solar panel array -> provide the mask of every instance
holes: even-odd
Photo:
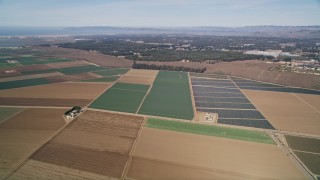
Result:
[[[202,74],[190,73],[193,92],[196,107],[197,111],[206,112],[218,113],[218,123],[234,125],[252,127],[268,129],[274,129],[272,126],[265,118],[250,102],[242,93],[239,89],[227,76],[221,75],[206,75]],[[244,84],[245,86],[250,84]]]

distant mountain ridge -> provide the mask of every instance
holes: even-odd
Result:
[[[97,35],[120,34],[183,34],[204,35],[227,36],[237,36],[270,37],[277,37],[300,38],[320,38],[320,26],[271,26],[255,26],[233,27],[220,27],[210,26],[188,27],[124,27],[102,26],[73,27],[50,28],[50,27],[45,28],[43,27],[35,28],[37,27],[0,27],[0,36],[7,36],[40,35]]]

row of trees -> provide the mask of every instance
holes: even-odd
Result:
[[[166,65],[144,64],[138,64],[134,61],[132,68],[135,69],[143,69],[160,70],[177,71],[189,72],[202,73],[206,71],[206,67],[202,68],[193,68],[181,66],[172,66]]]

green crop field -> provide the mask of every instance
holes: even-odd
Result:
[[[30,86],[46,84],[50,83],[47,79],[43,78],[37,78],[35,79],[19,80],[15,81],[1,82],[0,83],[0,90],[6,89],[17,88]]]
[[[129,84],[121,83],[117,83],[105,92],[89,106],[91,108],[108,110],[117,111],[135,113],[138,109],[149,87],[150,86],[144,85]]]
[[[18,113],[18,112],[23,110],[22,108],[18,108],[0,107],[0,124],[2,120],[3,121],[15,114]]]
[[[310,138],[302,137],[292,136],[286,135],[285,137],[290,148],[291,148],[294,150],[304,151],[309,152],[320,153],[320,139]]]
[[[117,69],[109,69],[101,71],[93,72],[96,74],[102,76],[111,76],[124,74],[130,69],[124,68],[121,68]]]
[[[64,74],[76,74],[95,71],[106,69],[105,68],[98,66],[93,65],[89,65],[89,66],[71,67],[58,69],[60,70],[58,71]]]
[[[45,59],[40,59],[32,57],[21,57],[23,58],[18,58],[16,59],[20,64],[25,65],[43,64],[56,63],[63,62],[67,62],[72,61],[74,60],[68,59],[57,59],[53,58]]]
[[[108,77],[96,78],[97,79],[82,80],[82,82],[112,82],[117,80],[120,76],[106,76]]]
[[[146,98],[139,112],[141,114],[143,114],[159,116],[175,118],[191,120],[194,116],[192,102],[190,92],[189,82],[187,73],[183,72],[160,71],[157,76],[155,80],[152,88],[150,92]]]
[[[56,69],[49,69],[45,70],[40,70],[26,71],[20,72],[25,75],[40,74],[47,73],[58,72],[58,70]]]
[[[238,129],[232,128],[222,127],[210,125],[199,124],[184,122],[169,120],[164,120],[152,118],[149,118],[146,124],[146,127],[181,132],[197,134],[204,135],[221,137],[235,139],[255,142],[271,144],[275,144],[271,137],[269,136],[265,133],[257,131],[249,130]]]
[[[315,154],[303,152],[295,151],[294,152],[298,157],[307,167],[313,174],[320,175],[320,154]]]

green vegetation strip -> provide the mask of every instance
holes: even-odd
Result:
[[[293,136],[287,135],[285,136],[288,144],[291,149],[296,150],[310,152],[316,153],[320,153],[320,139],[311,138],[303,137]],[[319,165],[320,167],[320,164]]]
[[[189,81],[187,73],[183,72],[160,71],[157,76],[155,80],[152,88],[150,92],[146,98],[139,112],[141,114],[160,116],[166,117],[183,119],[190,120],[194,118],[191,96],[190,92]]]
[[[17,88],[30,86],[46,84],[50,83],[47,79],[43,78],[37,78],[35,79],[19,80],[15,81],[1,82],[0,85],[0,90],[6,89]]]
[[[307,153],[305,152],[294,151],[294,152],[298,157],[307,167],[313,174],[320,175],[320,155],[318,154]]]
[[[21,108],[14,108],[4,107],[0,107],[0,122],[5,120],[15,114],[18,113],[18,112],[24,110]]]
[[[45,59],[40,59],[32,57],[21,57],[23,58],[18,58],[16,59],[20,64],[25,65],[43,64],[55,63],[64,62],[69,62],[74,60],[68,59],[57,59],[53,58]]]
[[[39,74],[50,73],[54,72],[58,72],[58,70],[56,69],[49,69],[45,70],[38,70],[28,71],[20,72],[25,75]]]
[[[151,118],[149,118],[146,124],[146,127],[153,128],[182,132],[196,134],[212,136],[228,138],[255,142],[270,144],[275,144],[271,137],[270,137],[265,133],[257,131],[239,129],[222,127],[215,126],[211,125],[198,124],[169,120],[163,120]]]
[[[59,73],[60,71],[61,73],[70,75],[71,74],[76,74],[95,71],[106,69],[104,68],[99,66],[91,65],[90,65],[88,66],[73,67],[63,68],[59,69]]]
[[[117,80],[120,76],[107,76],[109,77],[95,78],[97,79],[82,80],[84,82],[112,82]]]
[[[90,105],[90,108],[100,109],[125,112],[134,113],[138,110],[138,109],[149,87],[150,86],[144,85],[129,84],[121,83],[116,83],[116,84],[105,92]]]
[[[108,70],[93,72],[96,74],[102,76],[109,76],[120,75],[125,73],[130,69],[124,68],[119,69],[121,68],[117,69],[106,69]]]

